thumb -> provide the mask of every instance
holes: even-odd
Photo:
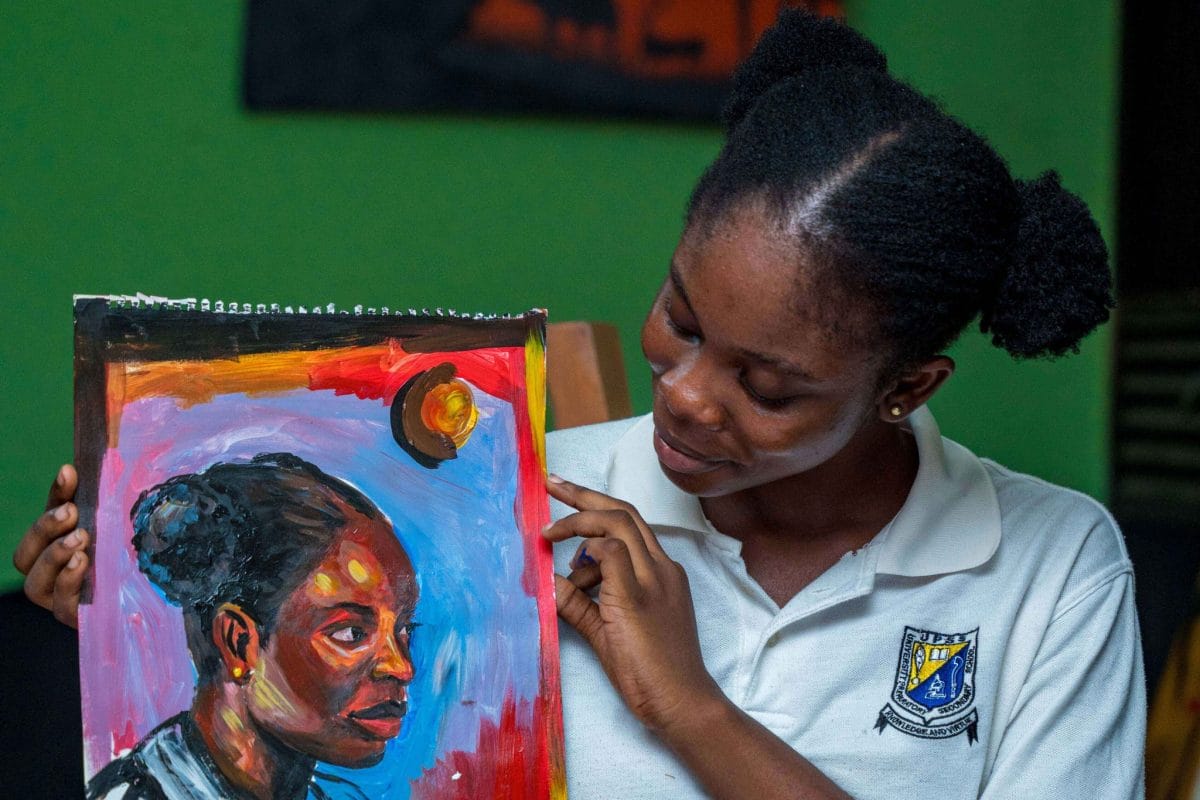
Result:
[[[557,611],[560,618],[576,630],[594,650],[597,648],[601,634],[603,624],[597,604],[582,590],[565,577],[555,574],[555,583]]]

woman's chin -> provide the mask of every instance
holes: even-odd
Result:
[[[383,760],[386,751],[386,747],[382,744],[370,753],[350,763],[343,764],[342,766],[354,768],[365,768],[373,766],[379,763]]]
[[[341,767],[354,768],[364,768],[373,766],[381,762],[386,752],[386,742],[373,740],[359,740],[317,755],[318,760]]]
[[[723,475],[716,474],[712,471],[693,473],[680,472],[672,469],[660,460],[659,466],[664,475],[677,487],[686,493],[700,497],[714,497],[727,494],[731,491],[728,487]]]
[[[285,743],[293,750],[311,759],[340,767],[353,768],[363,768],[377,765],[384,757],[388,740],[371,735],[355,726],[346,726],[334,732],[326,730],[323,735],[305,737],[304,741],[288,740],[283,737]]]

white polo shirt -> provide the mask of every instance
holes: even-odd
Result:
[[[548,441],[549,468],[565,478],[633,503],[656,532],[665,550],[688,571],[705,664],[726,695],[856,798],[1142,798],[1145,692],[1130,565],[1119,531],[1103,507],[1085,496],[1000,467],[941,437],[931,414],[922,409],[910,417],[921,460],[915,483],[901,511],[864,549],[849,553],[780,609],[746,572],[737,539],[719,532],[704,518],[698,499],[681,491],[661,473],[653,449],[650,417],[557,432]],[[560,624],[568,787],[573,800],[704,797],[703,792],[682,764],[626,710],[585,641]],[[556,547],[556,569],[566,575],[577,540]],[[571,511],[554,502],[555,519]]]

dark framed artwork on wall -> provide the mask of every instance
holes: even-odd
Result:
[[[443,0],[250,0],[248,5],[243,97],[250,110],[535,112],[702,120],[716,120],[733,70],[783,7],[803,7],[824,15],[841,16],[842,0]]]

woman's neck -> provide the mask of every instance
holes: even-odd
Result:
[[[190,713],[209,754],[226,780],[239,790],[261,800],[306,798],[315,760],[301,755],[260,729],[249,715],[240,690],[235,684],[225,682],[198,687]]]

